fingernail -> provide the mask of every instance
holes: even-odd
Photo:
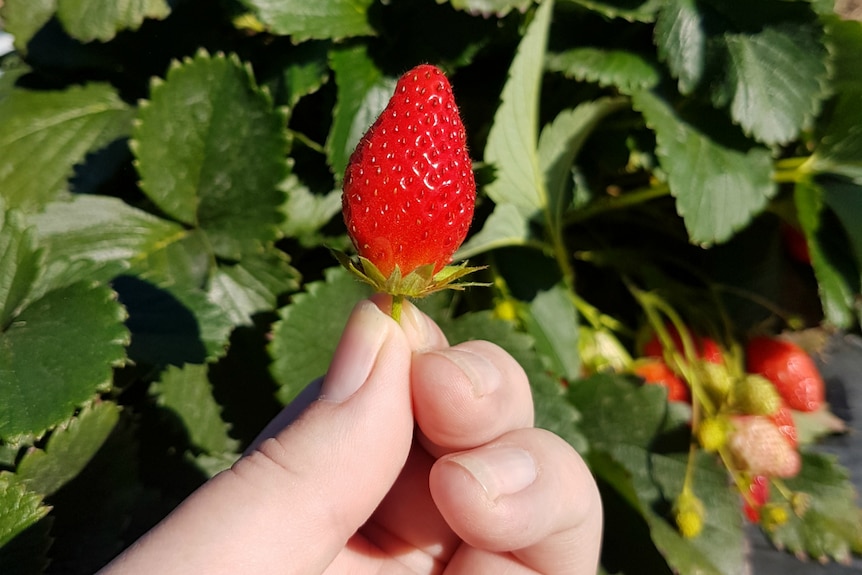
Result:
[[[446,358],[462,370],[471,382],[474,393],[477,398],[491,393],[500,387],[502,375],[497,367],[484,356],[462,348],[454,347],[430,352]]]
[[[407,336],[413,351],[421,353],[432,349],[432,329],[429,318],[424,314],[415,306],[409,302],[405,302],[402,309],[401,324]]]
[[[464,453],[451,456],[448,460],[461,466],[477,480],[491,500],[495,501],[502,496],[514,494],[526,488],[534,482],[537,476],[537,469],[533,457],[526,451],[520,448],[508,446],[497,446],[478,449]]]
[[[383,344],[388,336],[390,319],[371,301],[363,300],[354,308],[334,355],[330,368],[325,376],[322,388],[321,399],[340,403],[352,396],[369,377]]]

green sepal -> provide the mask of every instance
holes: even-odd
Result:
[[[330,250],[342,266],[358,279],[372,286],[376,291],[396,296],[402,296],[412,298],[421,298],[445,289],[462,290],[467,287],[491,285],[483,282],[464,282],[459,280],[472,273],[486,268],[486,266],[470,267],[466,262],[456,265],[446,266],[434,275],[434,264],[422,266],[402,277],[400,270],[397,265],[389,277],[384,276],[377,266],[367,259],[361,256],[351,257],[337,249]]]

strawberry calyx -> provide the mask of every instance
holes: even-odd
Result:
[[[396,297],[421,298],[445,289],[462,290],[468,287],[490,285],[482,282],[461,281],[465,276],[485,268],[487,266],[468,266],[466,261],[460,264],[444,266],[440,271],[434,273],[435,264],[422,265],[403,277],[397,264],[390,276],[385,276],[375,264],[365,257],[360,256],[350,257],[346,253],[332,249],[332,253],[343,267],[358,279],[370,285],[375,291]]]

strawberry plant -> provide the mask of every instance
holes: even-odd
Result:
[[[761,337],[860,332],[862,169],[861,24],[824,1],[419,0],[403,2],[319,0],[313,12],[300,0],[151,0],[113,9],[87,0],[3,0],[0,18],[15,49],[0,56],[0,570],[4,573],[92,573],[143,533],[203,481],[230,465],[278,410],[324,371],[354,302],[379,289],[417,300],[454,342],[488,338],[513,355],[531,378],[538,425],[559,434],[585,456],[601,488],[605,509],[603,569],[610,573],[701,573],[733,575],[746,571],[746,520],[756,522],[778,549],[820,561],[860,562],[862,527],[854,483],[838,460],[819,451],[816,438],[838,430],[808,348],[805,385],[771,376],[796,362],[786,351],[767,369],[750,343]],[[393,135],[436,120],[441,132],[428,139]],[[644,366],[657,363],[673,385],[644,385]],[[425,216],[433,225],[414,229],[411,222]]]

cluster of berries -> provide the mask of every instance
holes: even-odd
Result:
[[[343,212],[346,229],[359,255],[355,259],[336,253],[345,268],[379,291],[393,295],[392,317],[398,318],[403,297],[420,297],[442,289],[460,289],[473,283],[458,281],[478,268],[449,264],[467,234],[473,217],[476,190],[464,128],[448,79],[437,67],[422,64],[402,75],[386,108],[361,139],[349,161],[344,177]],[[767,505],[770,480],[795,476],[802,465],[792,411],[814,411],[823,407],[824,384],[811,358],[794,344],[775,338],[754,338],[747,343],[745,368],[730,369],[725,352],[714,340],[666,328],[662,338],[656,336],[644,346],[642,358],[634,363],[634,371],[648,383],[666,386],[669,400],[693,403],[701,415],[692,421],[694,435],[706,451],[721,453],[742,491],[748,518],[761,522],[761,509]],[[701,502],[689,491],[684,491],[677,503],[677,519],[683,534],[692,536],[699,532],[703,513]],[[770,514],[770,521],[781,522],[777,514]]]
[[[733,369],[720,345],[712,339],[687,332],[684,337],[669,325],[665,332],[673,346],[663,346],[656,334],[643,347],[644,357],[634,363],[633,371],[648,384],[666,386],[669,400],[688,403],[699,402],[701,417],[693,423],[693,433],[703,450],[722,454],[742,493],[745,513],[750,521],[775,525],[787,520],[784,506],[768,507],[771,481],[775,479],[794,477],[802,467],[793,412],[813,412],[824,408],[824,382],[812,358],[798,345],[781,338],[759,336],[748,340],[745,346],[744,368]],[[765,507],[770,512],[766,517],[760,513]],[[700,529],[689,529],[693,533]]]

